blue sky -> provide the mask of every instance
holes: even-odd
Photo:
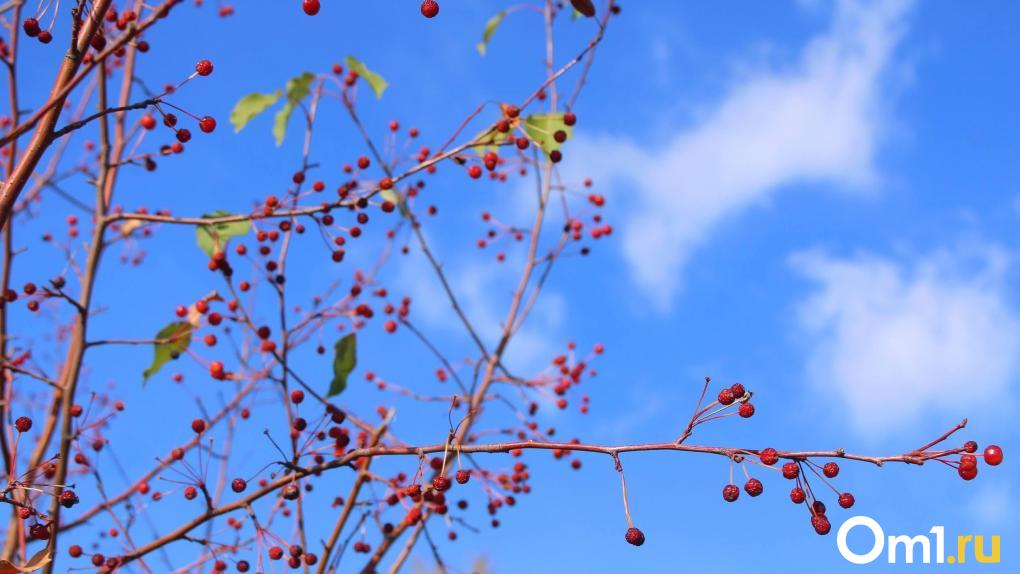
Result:
[[[1020,210],[1020,82],[1013,70],[1020,46],[1014,33],[1020,7],[1010,3],[800,2],[626,2],[609,29],[576,110],[579,120],[562,166],[565,179],[593,178],[615,232],[588,256],[563,259],[509,359],[516,370],[538,371],[572,339],[583,349],[602,342],[608,350],[582,391],[591,396],[591,414],[548,413],[560,435],[602,444],[670,441],[682,430],[706,374],[721,383],[742,382],[754,391],[758,413],[749,421],[728,419],[696,433],[695,443],[891,454],[910,451],[969,416],[966,438],[1001,444],[1009,460],[1015,448],[1020,339],[1017,274]],[[361,97],[366,126],[380,136],[390,118],[421,128],[423,144],[438,146],[481,101],[520,101],[543,79],[541,21],[529,13],[512,14],[496,32],[484,59],[473,50],[486,20],[505,2],[444,0],[439,18],[424,20],[414,2],[356,3],[326,1],[318,17],[267,0],[238,3],[236,16],[222,20],[188,6],[152,35],[141,73],[155,86],[182,78],[199,57],[215,61],[215,74],[188,85],[172,102],[221,119],[217,133],[198,138],[181,157],[161,162],[157,176],[126,174],[118,202],[126,207],[168,207],[177,215],[248,209],[253,199],[284,191],[301,158],[296,123],[282,148],[274,147],[267,118],[259,118],[238,135],[229,131],[225,116],[243,93],[272,90],[304,70],[323,71],[349,53],[357,55],[392,84],[381,101]],[[542,453],[530,453],[534,489],[492,531],[479,511],[464,518],[482,529],[440,546],[449,564],[465,567],[484,555],[495,572],[768,572],[857,570],[837,553],[835,536],[817,537],[776,476],[765,477],[765,496],[728,505],[719,496],[729,471],[719,459],[666,453],[625,455],[631,510],[649,541],[639,549],[626,545],[617,474],[606,457],[585,457],[580,473]],[[943,524],[948,534],[1002,535],[1002,565],[954,565],[955,571],[1015,571],[1012,541],[1020,532],[1010,510],[1020,479],[1010,460],[968,484],[938,465],[904,468],[845,464],[837,483],[858,498],[853,513],[831,511],[835,528],[852,513],[872,516],[891,534],[919,534]],[[505,221],[525,224],[533,192],[522,181],[499,185],[440,174],[427,187],[442,216],[426,231],[472,318],[489,341],[497,334],[521,254],[508,249],[508,264],[472,247],[485,230],[478,215],[488,209]],[[96,297],[108,309],[93,322],[98,336],[145,339],[171,319],[174,308],[220,287],[186,228],[164,228],[143,244],[147,261],[136,269],[109,259]],[[220,399],[196,366],[180,365],[188,381],[175,387],[165,372],[142,390],[138,375],[150,360],[150,349],[92,351],[85,384],[99,390],[113,383],[130,407],[109,431],[114,454],[130,476],[190,433],[161,420],[193,418],[196,396],[211,405]],[[394,292],[413,296],[412,317],[453,356],[466,356],[472,346],[452,317],[426,262],[416,253],[388,265],[381,278]],[[406,387],[434,391],[434,362],[406,331],[387,337],[377,323],[362,337],[360,367]],[[288,288],[298,303],[372,259],[352,251],[348,268],[329,267],[312,237],[296,252]],[[61,271],[62,256],[34,239],[73,211],[57,197],[46,197],[44,214],[18,234],[33,257],[18,270],[17,282],[41,279]],[[326,165],[322,176],[339,182],[338,165],[361,154],[357,134],[334,104],[315,136],[312,158]],[[397,399],[397,432],[408,441],[441,442],[446,412]],[[251,474],[274,456],[256,431],[237,443],[236,474]],[[344,404],[365,413],[393,399],[356,375]],[[559,23],[558,60],[575,54],[592,33],[590,22]],[[22,314],[41,362],[59,356],[57,345]],[[56,48],[28,43],[25,56],[49,79]],[[300,353],[301,373],[326,386],[330,366],[310,353]],[[182,506],[153,509],[155,521],[179,519],[199,511]],[[271,406],[261,405],[252,429],[279,424]],[[337,474],[316,486],[345,493],[350,476]],[[431,572],[431,553],[422,546],[410,562]],[[325,531],[333,513],[323,507],[310,515]],[[194,548],[172,547],[169,554],[183,564]],[[940,567],[876,564],[869,571]],[[30,99],[46,90],[42,80],[24,88]],[[88,185],[78,180],[70,188],[88,198]],[[413,461],[393,462],[387,469],[413,468]]]

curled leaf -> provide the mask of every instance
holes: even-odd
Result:
[[[500,11],[489,19],[486,24],[481,41],[476,46],[480,55],[484,56],[487,50],[487,46],[492,36],[506,15],[506,11]]]
[[[359,60],[352,56],[347,56],[345,62],[348,68],[356,73],[363,79],[368,82],[376,97],[381,98],[384,92],[388,88],[388,83],[378,74],[370,70]]]
[[[274,118],[274,122],[272,130],[275,140],[277,146],[281,145],[285,137],[288,122],[294,110],[309,94],[311,90],[311,85],[314,81],[315,77],[311,72],[306,72],[298,76],[287,81],[285,92],[286,92],[287,100],[283,107],[278,111]]]
[[[335,351],[333,365],[334,376],[328,391],[327,397],[335,396],[341,393],[346,389],[348,376],[352,372],[356,365],[356,333],[350,333],[341,338],[335,345]]]
[[[50,545],[48,545],[37,553],[28,561],[20,566],[15,565],[11,560],[0,560],[0,574],[20,574],[34,572],[44,567],[52,561],[52,553]]]
[[[170,360],[174,359],[187,349],[190,344],[193,328],[190,322],[183,321],[169,324],[160,330],[155,336],[154,349],[154,356],[151,366],[143,372],[143,383],[160,370],[164,364]]]
[[[270,94],[253,93],[245,96],[238,101],[231,112],[229,119],[235,129],[235,133],[240,131],[256,116],[263,112],[278,101],[281,95],[280,90]]]

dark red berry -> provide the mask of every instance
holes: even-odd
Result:
[[[736,485],[732,484],[728,484],[723,488],[722,493],[723,497],[725,501],[730,502],[736,501],[739,497],[740,490]]]
[[[831,529],[831,525],[828,519],[824,515],[816,514],[811,517],[811,523],[816,532],[820,535],[828,534]]]
[[[439,475],[434,478],[432,482],[433,487],[436,491],[443,492],[450,489],[452,483],[448,477],[444,475]]]
[[[203,59],[198,62],[195,67],[196,72],[201,76],[209,76],[213,71],[213,66],[212,62],[206,59]]]
[[[50,530],[48,525],[42,523],[38,523],[31,526],[29,530],[30,535],[33,539],[38,540],[48,540],[50,537]]]
[[[747,402],[741,404],[738,409],[738,413],[740,417],[745,418],[749,418],[754,415],[755,411],[755,406],[751,403]]]
[[[39,35],[41,30],[38,20],[35,18],[28,18],[23,21],[23,29],[28,36],[33,38]]]
[[[427,18],[432,18],[438,15],[440,7],[438,3],[434,0],[424,0],[421,5],[420,9],[423,16]]]
[[[790,497],[791,501],[797,504],[803,503],[806,499],[806,495],[804,490],[799,487],[794,487],[790,493]]]
[[[306,15],[313,16],[317,14],[320,10],[321,6],[319,0],[303,0],[302,7],[303,10]]]
[[[755,478],[750,478],[745,484],[744,489],[750,496],[755,497],[760,495],[763,491],[763,484],[759,479]]]
[[[838,502],[841,508],[847,509],[851,508],[855,502],[855,498],[850,492],[846,492],[839,495]]]
[[[192,430],[196,433],[200,433],[204,432],[206,428],[206,422],[202,419],[194,419],[191,424]]]
[[[834,462],[829,462],[824,465],[822,470],[825,476],[829,478],[835,478],[839,473],[839,466]]]
[[[966,467],[961,465],[958,469],[958,473],[960,477],[967,481],[972,480],[977,476],[978,470],[976,466],[972,466]]]
[[[246,489],[247,485],[246,480],[239,478],[234,478],[231,484],[232,491],[236,493],[241,493]]]
[[[815,500],[812,504],[812,509],[816,514],[820,514],[824,515],[826,512],[826,508],[824,503],[819,500]]]
[[[464,469],[462,469],[457,471],[455,478],[458,484],[464,484],[468,482],[470,478],[470,472]]]
[[[15,422],[15,427],[17,431],[21,433],[25,433],[29,431],[33,426],[33,422],[31,418],[24,416],[18,418]]]
[[[625,540],[630,544],[636,546],[641,546],[645,541],[645,537],[642,531],[638,528],[630,527],[626,532],[625,536]]]
[[[769,447],[760,451],[759,458],[762,463],[766,465],[771,466],[777,463],[779,459],[777,450],[773,448]]]
[[[975,453],[978,449],[978,444],[974,441],[967,441],[964,445],[964,451],[968,453]]]
[[[71,508],[79,502],[79,498],[73,490],[63,490],[59,496],[59,503],[65,508]]]
[[[731,390],[729,389],[723,389],[718,393],[717,401],[722,405],[726,406],[731,404],[734,402],[735,398]]]
[[[795,479],[799,474],[799,468],[797,464],[793,462],[787,462],[782,467],[782,473],[785,478],[790,479]]]
[[[740,383],[734,383],[730,388],[731,392],[732,392],[735,399],[740,399],[746,394],[746,390],[744,386]]]

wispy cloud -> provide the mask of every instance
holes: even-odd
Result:
[[[851,425],[863,434],[878,435],[904,428],[936,410],[944,412],[999,403],[1011,381],[1018,375],[1020,344],[1020,317],[1008,301],[1005,278],[1009,262],[1004,250],[991,245],[974,245],[956,250],[938,252],[905,264],[868,254],[842,260],[818,251],[796,254],[791,261],[795,268],[818,285],[818,290],[799,306],[799,322],[809,341],[808,376],[823,390],[835,394],[847,408]]]
[[[809,181],[859,188],[875,180],[873,157],[882,133],[882,104],[887,95],[883,82],[893,52],[903,33],[904,17],[910,3],[906,0],[863,2],[847,0],[838,3],[830,28],[807,42],[795,63],[783,69],[760,69],[742,77],[701,120],[663,144],[652,147],[625,138],[599,137],[578,141],[571,150],[575,162],[604,183],[633,185],[637,193],[627,199],[634,206],[622,228],[624,251],[638,285],[660,306],[666,308],[682,284],[680,275],[693,250],[703,243],[723,220],[765,200],[786,184]]]

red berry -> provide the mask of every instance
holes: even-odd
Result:
[[[744,489],[750,496],[755,497],[760,495],[763,491],[763,484],[759,479],[755,478],[751,478],[745,483]]]
[[[754,415],[755,411],[754,405],[748,402],[740,405],[738,409],[738,413],[740,417],[745,418],[749,418]]]
[[[797,464],[793,462],[787,462],[782,467],[782,473],[785,478],[790,479],[795,479],[799,474],[799,468]]]
[[[392,189],[393,183],[392,178],[386,177],[379,181],[379,187],[384,190]]]
[[[38,523],[31,526],[29,530],[30,535],[33,539],[40,540],[48,540],[50,537],[50,530],[48,525],[42,523]]]
[[[432,18],[438,15],[440,7],[438,3],[434,0],[424,0],[421,5],[420,9],[423,16],[427,18]]]
[[[25,433],[29,431],[33,426],[33,422],[31,418],[24,416],[18,418],[15,422],[15,427],[17,431],[21,433]]]
[[[59,496],[59,504],[65,508],[71,508],[79,502],[79,498],[73,490],[63,490]]]
[[[194,419],[191,424],[192,430],[196,433],[200,433],[204,432],[206,428],[206,422],[202,419]]]
[[[433,487],[436,491],[443,492],[450,489],[452,485],[451,481],[447,476],[443,475],[439,475],[434,478],[432,482]]]
[[[317,14],[320,10],[320,0],[303,0],[302,8],[306,15],[313,16]]]
[[[69,555],[73,558],[77,558],[83,555],[83,551],[80,545],[75,544],[70,546],[68,550]]]
[[[831,525],[828,519],[823,514],[816,514],[811,517],[811,523],[815,530],[820,535],[828,534],[831,529]]]
[[[1001,464],[1003,457],[1003,451],[998,445],[989,445],[984,451],[985,462],[993,467]]]
[[[189,130],[185,129],[181,129],[176,131],[176,138],[179,142],[183,143],[187,143],[191,138],[191,134]]]
[[[735,399],[734,395],[730,389],[723,389],[718,393],[717,401],[722,405],[727,406],[733,403]]]
[[[468,174],[471,178],[476,179],[480,178],[483,172],[481,167],[477,165],[473,165],[468,168]]]
[[[290,392],[290,399],[292,403],[296,404],[300,404],[304,400],[305,396],[304,391],[297,389]]]
[[[728,484],[723,488],[722,493],[724,500],[728,502],[732,502],[738,499],[740,490],[736,485],[732,484]]]
[[[961,465],[958,469],[958,473],[960,477],[967,481],[972,480],[977,476],[978,470],[976,466],[963,466]]]
[[[636,546],[641,546],[645,541],[645,537],[642,531],[638,528],[630,527],[626,532],[625,536],[625,540],[630,544]]]
[[[964,445],[964,451],[968,453],[972,453],[976,452],[978,448],[978,444],[974,441],[967,441]]]
[[[769,447],[760,451],[759,456],[760,461],[764,464],[770,466],[774,465],[779,459],[776,449]]]
[[[975,468],[977,465],[977,456],[970,454],[963,454],[960,458],[960,468]]]
[[[839,466],[834,462],[829,462],[824,465],[822,470],[825,476],[829,478],[835,478],[839,473]]]
[[[231,486],[232,490],[236,493],[241,493],[246,489],[247,485],[245,480],[240,478],[236,478],[232,480]]]
[[[34,18],[28,18],[23,21],[23,29],[28,36],[33,38],[39,35],[41,30],[38,20]]]
[[[824,515],[826,512],[826,508],[823,502],[819,501],[820,500],[815,500],[812,504],[812,508],[814,513]]]
[[[746,390],[744,386],[740,383],[736,383],[730,387],[731,392],[732,392],[735,399],[740,399],[746,394]]]
[[[213,71],[213,66],[212,62],[206,59],[203,59],[198,62],[195,67],[196,72],[201,76],[209,76]]]
[[[790,493],[790,497],[791,501],[797,504],[803,503],[806,499],[806,495],[804,490],[799,487],[794,487]]]
[[[48,30],[43,30],[39,32],[38,37],[39,42],[43,44],[49,44],[53,38],[52,33]]]
[[[464,484],[468,482],[470,478],[470,472],[464,469],[462,469],[457,471],[455,478],[458,484]]]
[[[570,112],[566,112],[563,117],[563,123],[567,126],[574,126],[576,123],[576,115]]]
[[[850,492],[846,492],[839,495],[838,502],[842,508],[847,509],[851,508],[855,502],[855,498]]]
[[[217,125],[216,121],[213,117],[209,116],[204,116],[199,122],[199,126],[201,131],[205,133],[211,133],[215,130]]]

